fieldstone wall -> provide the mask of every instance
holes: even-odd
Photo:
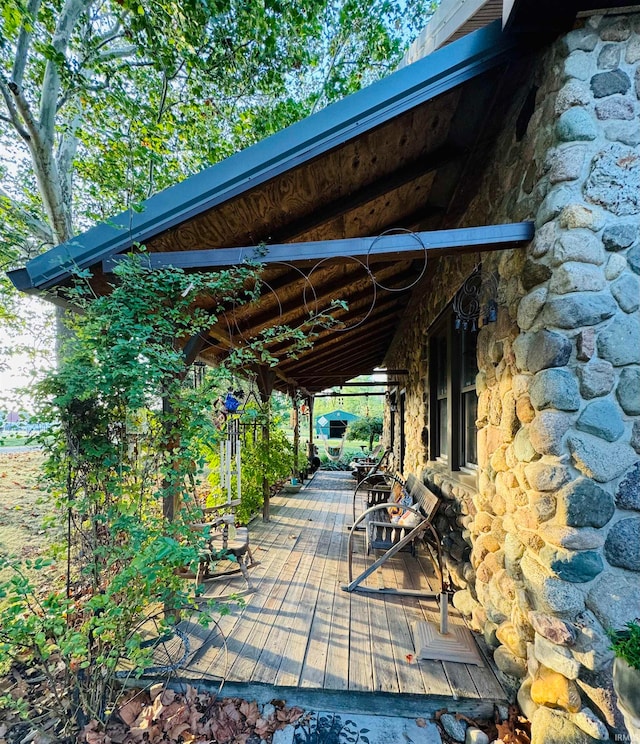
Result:
[[[460,260],[442,259],[444,291],[423,294],[430,299],[414,302],[390,359],[391,365],[408,368],[405,471],[421,472],[446,498],[450,563],[458,587],[453,602],[493,647],[496,664],[518,689],[518,702],[533,723],[533,742],[582,742],[640,735],[625,730],[611,684],[612,657],[606,633],[640,614],[640,16],[635,14],[589,18],[545,53],[532,77],[537,104],[525,136],[517,142],[514,123],[520,107],[515,107],[495,148],[483,184],[460,225],[535,219],[537,236],[527,249],[484,255],[483,271],[499,272],[499,320],[481,329],[478,338],[478,471],[477,484],[426,461],[428,398],[424,336],[437,308],[445,306],[471,267]]]

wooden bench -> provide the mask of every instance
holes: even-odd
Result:
[[[393,485],[374,485],[366,491],[368,508],[356,519],[350,531],[348,543],[348,584],[342,587],[346,592],[361,591],[375,593],[396,594],[440,599],[440,633],[447,633],[448,587],[444,573],[441,542],[432,522],[441,500],[433,493],[415,476],[411,475],[402,483],[397,473],[393,480],[410,495],[414,506],[399,506],[400,511],[415,514],[414,523],[407,526],[390,521],[389,507],[394,505],[389,499]],[[437,592],[399,588],[395,589],[363,587],[362,582],[395,554],[403,550],[409,550],[414,555],[418,544],[424,542],[434,566],[440,586]],[[366,531],[366,547],[368,555],[372,550],[385,552],[358,576],[353,578],[353,536],[363,523]]]
[[[429,520],[433,510],[428,501],[428,494],[435,499],[435,509],[440,501],[432,494],[414,476],[410,476],[405,483],[398,478],[393,485],[373,487],[367,492],[366,507],[363,520],[366,530],[366,543],[367,555],[373,550],[387,550],[392,547],[407,535],[410,528],[393,521],[389,509],[397,510],[397,517],[412,514],[422,520],[426,514]],[[401,495],[407,495],[415,508],[392,504],[392,495],[396,489],[402,489]],[[401,550],[410,550],[414,556],[416,538],[405,545]]]

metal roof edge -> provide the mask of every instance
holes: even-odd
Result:
[[[34,287],[29,273],[26,268],[20,268],[6,272],[7,276],[17,290],[27,292]]]
[[[67,280],[75,268],[85,268],[148,239],[184,221],[333,148],[454,87],[498,64],[518,42],[517,38],[503,34],[500,21],[491,24],[292,125],[163,191],[146,200],[140,212],[128,210],[31,260],[25,268],[29,278],[28,285],[21,269],[9,275],[15,286],[45,289]]]

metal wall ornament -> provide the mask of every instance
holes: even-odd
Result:
[[[481,327],[497,320],[497,290],[498,286],[497,277],[494,273],[486,273],[483,278],[481,266],[477,266],[472,273],[465,281],[454,297],[452,305],[455,316],[455,328],[459,330],[475,332]]]

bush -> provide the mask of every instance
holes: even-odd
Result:
[[[611,640],[611,647],[616,657],[623,659],[627,664],[635,669],[640,670],[640,625],[637,621],[627,622],[625,629],[617,631],[612,631],[608,634]]]
[[[14,566],[14,576],[0,588],[0,663],[15,660],[37,667],[48,681],[64,734],[93,719],[104,725],[118,683],[117,670],[125,666],[136,676],[148,665],[152,648],[143,645],[143,627],[149,615],[164,610],[158,624],[160,634],[174,622],[180,609],[193,605],[186,582],[177,575],[180,568],[197,564],[203,538],[188,526],[198,514],[194,496],[195,476],[201,464],[198,442],[204,428],[212,426],[208,390],[195,390],[187,383],[189,362],[174,339],[189,338],[209,327],[210,315],[192,303],[192,293],[205,292],[223,304],[244,301],[254,296],[246,288],[256,277],[249,267],[216,274],[192,276],[173,270],[151,272],[133,257],[117,267],[118,281],[111,294],[89,302],[81,289],[70,297],[85,313],[72,319],[73,335],[60,368],[41,384],[39,397],[47,419],[61,422],[45,436],[49,456],[45,473],[67,528],[63,571],[49,578],[49,560]],[[30,713],[26,701],[5,699],[3,703]],[[48,581],[36,580],[46,570]]]

